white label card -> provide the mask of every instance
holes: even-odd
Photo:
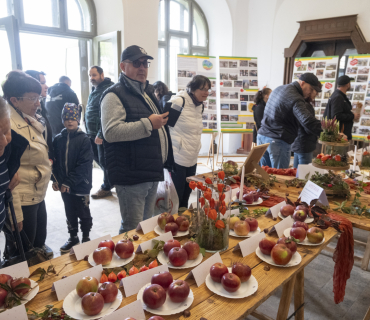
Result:
[[[294,221],[290,215],[275,225],[275,228],[277,233],[280,239],[284,234],[282,233],[288,228],[292,227]]]
[[[1,313],[0,314],[0,320],[10,320],[8,319],[17,320],[28,320],[28,318],[26,310],[25,305],[20,305],[15,307],[14,307],[5,311]]]
[[[260,241],[265,238],[265,236],[264,232],[262,232],[255,235],[240,242],[234,247],[233,252],[238,251],[236,250],[241,250],[242,256],[244,257],[254,252],[255,252],[255,250],[258,246]]]
[[[286,202],[284,201],[270,208],[270,210],[272,214],[273,218],[277,218],[281,208],[282,207],[286,205]]]
[[[30,273],[27,262],[25,261],[20,263],[4,268],[2,268],[0,272],[2,274],[6,274],[11,276],[14,278],[25,277],[29,277]]]
[[[140,222],[137,227],[136,229],[137,231],[142,230],[143,233],[145,234],[150,232],[153,231],[158,222],[158,216],[155,216],[151,218]]]
[[[192,277],[194,278],[196,283],[198,287],[205,282],[205,280],[208,274],[209,274],[210,268],[213,264],[218,263],[223,263],[220,254],[217,252],[209,258],[199,265],[192,270],[190,272],[185,279],[188,279]]]
[[[172,232],[169,231],[169,232],[163,234],[155,238],[149,240],[139,245],[136,251],[136,253],[141,252],[145,252],[145,250],[152,249],[154,246],[153,240],[161,240],[165,242],[173,239]]]
[[[139,273],[122,279],[120,283],[120,287],[123,287],[126,295],[126,297],[128,297],[132,295],[137,294],[140,289],[146,284],[151,282],[151,279],[153,275],[160,272],[169,271],[168,266],[169,265],[165,264],[152,269],[147,270],[144,272]]]
[[[98,266],[93,267],[73,275],[67,277],[67,278],[54,282],[51,291],[56,291],[58,301],[63,300],[71,291],[75,290],[77,284],[83,277],[90,276],[95,277],[100,283],[100,279],[102,274],[103,269],[102,265],[98,265]]]
[[[232,216],[231,215],[239,216],[240,214],[240,212],[239,207],[238,209],[234,209],[229,211],[228,209],[225,214],[224,216],[223,214],[223,218],[227,219],[230,216],[228,215]]]
[[[302,191],[300,195],[301,201],[305,202],[309,205],[312,200],[317,199],[325,206],[329,206],[329,203],[325,192],[323,188],[320,187],[314,183],[310,181],[308,181]]]
[[[306,165],[300,165],[302,164],[298,165],[297,176],[298,178],[303,180],[306,179],[306,175],[309,174],[308,178],[312,177],[310,176],[316,173],[314,172],[320,172],[318,173],[323,174],[328,173],[328,170],[323,169],[314,167],[310,164]]]
[[[144,320],[146,319],[141,300],[137,300],[125,306],[102,318],[102,320],[122,320],[130,317],[135,319],[138,320]]]
[[[77,260],[83,260],[86,255],[90,255],[94,250],[98,248],[99,243],[104,240],[112,240],[112,236],[108,234],[108,235],[89,241],[75,246],[71,248],[70,255],[76,254],[75,255]]]

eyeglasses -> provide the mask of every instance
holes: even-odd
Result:
[[[149,68],[150,64],[150,61],[145,60],[145,61],[136,60],[134,61],[128,61],[128,60],[125,62],[131,63],[135,68],[139,68],[142,64],[144,68]]]
[[[213,91],[210,89],[202,88],[204,89],[198,89],[201,91],[210,93]]]
[[[33,98],[25,97],[15,97],[18,99],[25,99],[31,101],[32,103],[41,102],[43,98],[44,97],[40,96],[38,97]]]

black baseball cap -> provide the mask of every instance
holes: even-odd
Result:
[[[321,88],[322,87],[321,83],[316,76],[312,73],[303,73],[305,74],[301,74],[300,79],[299,77],[300,80],[305,82],[311,85],[313,89],[317,92],[321,92],[322,91]]]
[[[149,56],[145,50],[145,49],[136,45],[133,45],[128,47],[122,52],[121,57],[121,62],[125,60],[135,61],[141,58],[145,57],[145,58],[153,60],[153,57]]]
[[[350,78],[350,77],[346,75],[342,75],[344,76],[339,77],[337,81],[337,85],[340,86],[346,85],[346,84],[350,83],[350,82],[355,80],[355,78]]]

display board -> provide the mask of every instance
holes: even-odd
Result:
[[[255,95],[258,90],[258,65],[257,58],[245,57],[220,56],[219,59],[220,81],[220,102],[221,132],[252,132],[254,124],[253,113],[252,108],[254,104],[253,100]]]
[[[308,72],[315,74],[322,84],[322,92],[317,95],[315,99],[315,112],[316,118],[321,120],[325,110],[328,100],[333,93],[336,87],[335,83],[336,81],[338,67],[339,57],[337,56],[328,56],[324,57],[308,57],[296,58],[294,64],[293,77],[292,81],[298,81],[301,74]]]
[[[216,57],[208,56],[192,56],[177,54],[178,88],[177,92],[185,90],[192,77],[196,75],[202,75],[207,77],[210,79],[212,87],[208,99],[204,103],[204,111],[202,116],[203,120],[203,132],[218,132],[217,111],[216,73]]]
[[[366,140],[366,136],[370,134],[370,81],[369,77],[370,65],[370,55],[368,54],[361,55],[349,56],[346,72],[348,76],[355,79],[351,84],[351,89],[347,92],[347,96],[352,105],[352,111],[361,115],[359,121],[355,121],[353,126],[352,133],[353,134],[352,138],[358,140]],[[358,102],[362,103],[362,107],[358,109]]]

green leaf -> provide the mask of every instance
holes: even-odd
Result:
[[[26,289],[31,289],[31,288],[28,284],[24,283],[21,283],[15,287],[14,290],[15,291],[20,289],[24,289],[28,288]]]
[[[206,252],[205,248],[200,248],[200,253],[201,253],[204,258],[206,253]]]

